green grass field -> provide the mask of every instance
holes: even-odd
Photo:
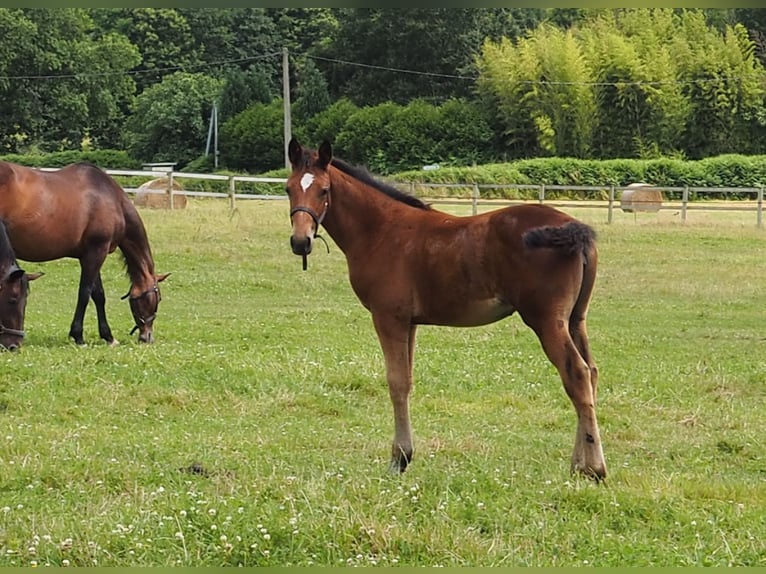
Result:
[[[393,425],[381,354],[369,317],[349,287],[343,255],[333,244],[311,255],[307,272],[289,249],[289,220],[285,201],[240,201],[232,214],[225,200],[191,199],[185,211],[142,211],[159,271],[173,273],[163,284],[153,346],[140,345],[127,335],[133,325],[127,303],[119,299],[129,288],[119,254],[112,254],[103,270],[110,324],[121,345],[111,348],[98,339],[93,306],[86,313],[84,348],[66,339],[75,301],[79,267],[73,259],[23,266],[47,275],[33,283],[27,313],[28,337],[20,353],[0,353],[0,566],[60,565],[139,566],[297,565],[598,566],[766,565],[766,309],[766,230],[756,229],[754,214],[694,212],[684,225],[673,212],[633,215],[618,213],[610,226],[604,210],[582,209],[571,212],[596,226],[600,239],[599,277],[589,317],[591,344],[600,368],[599,419],[610,476],[601,486],[568,474],[576,417],[559,379],[530,330],[515,316],[490,326],[467,329],[420,327],[411,410],[416,449],[414,462],[401,478],[386,473]]]

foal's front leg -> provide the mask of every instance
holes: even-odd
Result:
[[[395,428],[390,467],[391,472],[397,473],[404,472],[413,455],[412,434],[409,413],[409,396],[412,386],[412,372],[416,327],[393,317],[373,314],[373,320],[385,360],[387,382],[393,407]]]

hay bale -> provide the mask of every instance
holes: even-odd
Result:
[[[169,197],[167,191],[169,182],[167,177],[156,178],[141,185],[134,199],[134,204],[140,207],[144,207],[165,209],[169,209]],[[183,191],[182,187],[174,178],[172,185],[174,191],[173,196],[173,205],[174,209],[185,209],[187,202],[186,194],[178,193]],[[159,189],[163,193],[156,193]]]
[[[632,183],[621,193],[621,209],[625,212],[629,213],[642,211],[647,212],[656,212],[661,209],[663,200],[662,192],[658,189],[649,184],[643,183]]]

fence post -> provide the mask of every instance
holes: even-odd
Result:
[[[174,200],[173,187],[174,183],[173,176],[173,171],[167,172],[168,186],[167,192],[168,194],[168,204],[171,211],[174,209]]]
[[[763,228],[763,196],[764,188],[760,187],[758,191],[757,198],[757,228]]]
[[[615,190],[614,185],[611,185],[609,191],[608,214],[608,222],[610,225],[613,221],[613,210],[615,195]]]
[[[475,181],[473,184],[472,197],[472,214],[475,215],[478,213],[478,209],[479,189],[478,185]]]
[[[228,187],[228,191],[230,207],[231,211],[235,209],[235,183],[234,176],[229,176]]]
[[[539,195],[539,203],[542,204],[544,203],[545,195],[545,184],[541,184],[540,186]]]
[[[682,222],[686,222],[687,207],[688,203],[689,195],[688,185],[685,185],[683,190],[682,199],[682,211],[681,209],[682,217]]]

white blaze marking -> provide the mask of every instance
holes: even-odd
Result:
[[[301,186],[304,192],[305,193],[312,184],[314,180],[314,176],[309,173],[305,173],[302,177],[300,181]]]

